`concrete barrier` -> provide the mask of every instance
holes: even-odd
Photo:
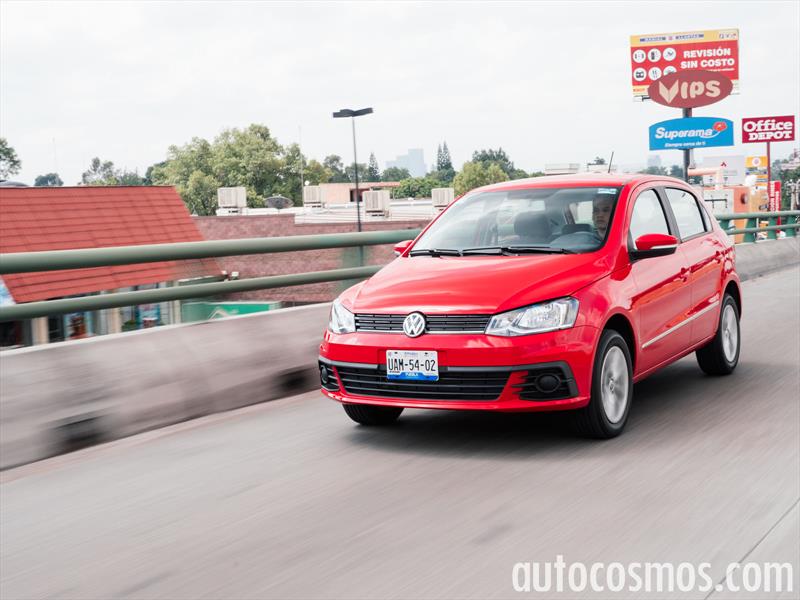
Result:
[[[800,236],[778,240],[766,240],[755,243],[736,244],[736,264],[737,272],[743,281],[794,265],[800,265]]]
[[[215,412],[224,411],[312,389],[318,385],[316,361],[319,341],[327,322],[328,304],[319,304],[206,322],[171,326],[8,351],[0,353],[0,469],[31,462],[89,444],[115,439]],[[749,279],[774,270],[800,264],[800,238],[737,245],[737,269],[742,279]]]

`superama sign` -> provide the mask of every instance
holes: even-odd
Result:
[[[722,29],[658,34],[636,35],[630,37],[631,81],[634,97],[648,98],[648,86],[665,75],[686,70],[706,70],[724,74],[733,82],[733,93],[738,92],[739,62],[739,29]]]
[[[732,121],[726,119],[713,117],[690,117],[663,121],[652,125],[649,129],[649,150],[686,149],[727,146],[734,146]]]

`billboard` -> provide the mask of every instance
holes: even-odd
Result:
[[[701,162],[700,166],[704,168],[722,168],[723,183],[727,185],[743,185],[745,178],[745,168],[746,160],[744,155],[727,155],[725,156],[703,156]],[[713,175],[703,177],[705,184],[710,185],[714,183],[714,179]]]
[[[634,97],[649,98],[648,87],[663,76],[680,71],[693,70],[706,70],[724,74],[733,82],[733,93],[738,92],[739,64],[739,29],[723,29],[721,30],[705,30],[673,33],[634,35],[630,37],[631,83]]]
[[[782,141],[791,141],[795,139],[795,119],[793,115],[784,116],[749,118],[742,118],[742,143],[748,143]]]
[[[649,150],[686,149],[727,146],[734,145],[732,121],[726,119],[714,117],[690,117],[664,121],[651,125],[649,129]]]
[[[756,179],[755,182],[755,188],[766,191],[768,180],[768,156],[747,156],[745,162],[745,172],[746,176],[754,175]]]
[[[781,206],[781,181],[769,181],[769,211],[779,211]]]

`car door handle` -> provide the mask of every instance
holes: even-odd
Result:
[[[688,281],[689,277],[689,272],[690,272],[688,268],[682,268],[679,275],[680,279],[684,282]]]
[[[716,253],[715,251],[714,259],[717,263],[721,263],[722,261],[723,254],[721,251],[717,251]]]

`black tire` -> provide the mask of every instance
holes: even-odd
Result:
[[[727,375],[732,373],[738,364],[741,345],[741,334],[739,324],[739,309],[733,297],[726,293],[722,300],[717,330],[713,339],[704,347],[696,351],[696,356],[699,367],[708,375]],[[732,332],[728,329],[731,325],[735,334],[735,347],[732,351],[730,344]],[[726,319],[731,319],[732,323],[725,324]]]
[[[587,406],[573,413],[573,423],[577,432],[585,436],[600,439],[609,439],[617,436],[623,431],[628,418],[633,394],[632,360],[628,346],[623,337],[616,330],[604,330],[601,335],[594,361],[590,402]],[[619,367],[618,372],[627,374],[624,389],[620,387],[616,395],[619,399],[615,408],[616,414],[609,415],[603,399],[603,369],[607,359],[612,360]],[[615,389],[614,381],[609,378],[605,383],[605,393],[614,395]],[[624,359],[624,366],[619,362]]]
[[[398,418],[403,411],[403,407],[390,407],[369,405],[351,404],[342,404],[347,415],[354,421],[362,425],[369,426],[383,426],[393,424]]]

